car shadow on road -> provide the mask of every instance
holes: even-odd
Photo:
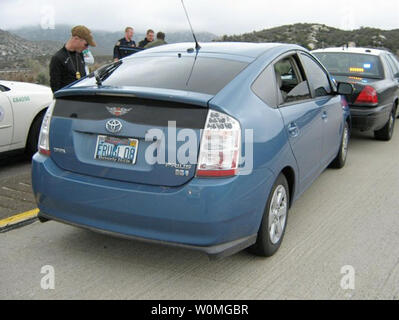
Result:
[[[144,265],[162,269],[172,267],[180,271],[186,270],[193,266],[198,266],[199,264],[203,266],[224,264],[228,261],[233,262],[233,261],[250,262],[258,259],[264,261],[264,259],[255,256],[244,250],[232,256],[226,257],[222,259],[212,260],[208,258],[206,254],[196,251],[182,248],[172,247],[115,237],[113,236],[95,232],[87,229],[63,225],[67,228],[60,238],[52,238],[52,245],[58,246],[65,249],[65,244],[67,243],[68,250],[74,250],[74,256],[78,252],[82,252],[88,260],[101,257],[101,261],[105,263],[109,262],[111,266],[116,261],[124,261],[127,265],[131,264]],[[49,222],[44,224],[44,226],[51,228],[51,224],[59,222]]]
[[[387,148],[387,145],[391,144],[394,140],[399,138],[399,133],[395,131],[391,141],[382,141],[375,139],[373,132],[363,132],[356,130],[352,130],[350,143],[349,146],[349,155],[350,157],[351,151],[355,152],[359,151],[365,156],[367,156],[371,148],[376,148],[382,152]]]
[[[0,179],[4,176],[10,176],[15,174],[16,175],[20,173],[22,168],[26,169],[26,168],[30,166],[32,160],[29,157],[22,153],[17,153],[19,154],[0,155]]]

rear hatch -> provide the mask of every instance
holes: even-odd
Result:
[[[173,95],[178,102],[144,98],[138,96],[128,97],[109,95],[84,95],[58,96],[51,121],[50,136],[51,157],[59,167],[72,172],[102,178],[143,184],[167,186],[179,186],[185,184],[195,176],[197,156],[200,144],[200,134],[205,125],[208,109],[208,101],[213,97],[205,94],[195,94],[195,97],[183,102],[188,92],[181,92],[181,96],[174,90]],[[183,152],[185,159],[193,155],[188,152],[189,147],[191,152],[195,149],[195,163],[178,160],[177,152]],[[150,141],[146,141],[146,134],[155,133],[150,129],[157,130],[157,137]],[[168,128],[169,121],[176,122],[176,129]],[[187,133],[191,134],[196,139],[190,139],[191,146],[188,142]],[[182,141],[175,141],[180,132],[183,136]],[[115,151],[117,146],[121,146],[116,153],[109,152],[113,147]],[[115,128],[121,131],[112,132]]]

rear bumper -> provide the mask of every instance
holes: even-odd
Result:
[[[154,240],[131,236],[86,226],[84,226],[67,221],[62,220],[40,212],[38,216],[45,219],[52,220],[66,224],[104,234],[121,238],[148,243],[156,244],[161,245],[172,247],[181,248],[198,251],[205,253],[212,259],[219,259],[231,255],[240,251],[252,245],[256,242],[257,234],[247,237],[240,239],[217,245],[205,247],[168,242],[158,240]]]
[[[383,128],[389,119],[389,115],[392,109],[392,105],[379,106],[381,107],[371,108],[350,106],[352,121],[352,126],[354,129],[358,129],[362,131],[368,131],[372,130],[375,131]]]
[[[249,176],[238,176],[227,179],[194,179],[182,187],[161,187],[122,182],[86,176],[62,170],[49,158],[36,154],[33,159],[32,170],[32,186],[41,217],[125,238],[186,248],[201,251],[214,258],[221,257],[235,253],[255,243],[267,197],[274,181],[272,173],[266,169],[255,171]]]

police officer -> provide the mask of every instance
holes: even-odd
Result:
[[[86,75],[84,58],[82,52],[90,46],[96,47],[96,43],[94,41],[90,30],[84,26],[80,25],[74,27],[71,31],[71,37],[64,46],[64,47],[57,52],[52,58],[50,64],[50,85],[53,92],[57,91],[75,81],[78,80]]]
[[[116,44],[114,48],[114,56],[113,54],[114,61],[119,61],[119,60],[136,52],[135,47],[136,49],[136,44],[134,40],[132,40],[134,33],[134,29],[131,27],[127,27],[125,30],[125,37],[119,40]]]

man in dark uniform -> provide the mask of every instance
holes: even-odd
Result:
[[[114,53],[113,55],[114,61],[117,61],[138,51],[134,48],[136,48],[136,44],[134,40],[132,40],[134,33],[134,29],[131,27],[127,27],[125,30],[125,37],[119,40],[118,41],[114,47]]]
[[[71,31],[72,35],[63,48],[58,51],[52,58],[50,64],[50,85],[53,92],[55,92],[62,88],[83,77],[86,76],[84,58],[82,52],[90,46],[97,46],[93,39],[91,32],[86,26],[75,26]]]
[[[165,40],[165,34],[162,32],[158,32],[157,35],[157,40],[151,42],[147,44],[144,48],[146,49],[167,44],[167,42]]]
[[[154,40],[154,31],[152,29],[148,29],[150,30],[147,30],[146,37],[145,39],[139,42],[139,46],[140,48],[144,48],[146,45]]]

